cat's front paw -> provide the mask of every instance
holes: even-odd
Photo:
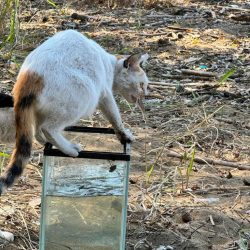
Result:
[[[77,144],[72,143],[67,146],[68,147],[59,148],[62,152],[72,157],[76,157],[78,156],[80,151],[82,150],[81,146]]]
[[[74,149],[77,150],[78,154],[81,150],[82,152],[82,147],[78,144],[73,143],[71,144]]]
[[[127,129],[123,131],[117,131],[116,134],[119,140],[122,144],[129,143],[130,143],[134,141],[134,138],[131,132]]]

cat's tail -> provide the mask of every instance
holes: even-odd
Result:
[[[15,123],[16,127],[16,142],[14,150],[12,154],[11,159],[4,174],[0,178],[0,195],[2,194],[3,190],[11,186],[14,182],[22,173],[28,161],[31,154],[33,135],[34,114],[35,110],[35,105],[37,97],[43,88],[43,78],[34,72],[27,71],[19,74],[18,78],[13,90],[14,96]]]

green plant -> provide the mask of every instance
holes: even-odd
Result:
[[[4,146],[2,151],[0,151],[0,175],[2,171],[4,165],[5,159],[10,157],[10,155],[4,152],[5,150],[5,146]]]
[[[189,180],[191,173],[193,169],[195,156],[195,149],[194,147],[191,153],[191,156],[188,155],[187,152],[184,153],[182,158],[181,159],[181,166],[178,166],[177,169],[179,174],[181,178],[182,184],[182,191],[183,191],[188,188],[189,184]],[[186,170],[186,172],[185,177],[182,173],[182,169],[184,165],[185,166],[188,160],[189,160]],[[185,189],[184,186],[184,179],[186,183]]]
[[[191,93],[194,99],[197,99],[199,96],[199,94],[192,91],[192,93]]]
[[[16,42],[18,35],[19,26],[18,17],[19,4],[19,0],[6,0],[1,3],[0,20],[0,29],[2,34],[4,34],[2,38],[3,42],[0,47],[1,51],[7,44],[11,46],[11,51],[14,46]],[[7,36],[4,31],[6,27],[5,26],[9,21],[9,30],[7,34]]]
[[[54,8],[58,8],[57,7],[56,3],[52,0],[47,0],[47,3],[54,7]]]
[[[153,172],[156,165],[160,159],[164,150],[165,146],[164,144],[163,146],[158,152],[155,159],[154,163],[150,165],[150,169],[148,170],[147,166],[146,168],[146,182],[148,183],[151,176]]]
[[[9,158],[9,154],[3,153],[5,152],[0,152],[0,157],[2,157]]]
[[[240,248],[240,250],[246,250],[250,249],[248,248],[249,246],[248,241],[249,240],[245,239],[250,237],[250,229],[241,229],[239,232],[240,239],[237,242],[237,243]]]
[[[195,148],[193,148],[191,155],[191,157],[188,165],[186,171],[186,189],[188,188],[189,180],[190,175],[193,169],[195,154]]]
[[[153,164],[149,166],[151,167],[150,168],[148,171],[146,168],[146,173],[147,177],[146,178],[146,182],[148,183],[151,176],[153,172],[154,168],[154,164]]]
[[[142,26],[141,20],[142,14],[141,8],[138,12],[138,16],[137,14],[135,29],[138,30],[139,30],[143,27]]]
[[[238,68],[233,68],[229,70],[225,73],[225,74],[220,77],[219,82],[221,84],[225,82],[228,78],[234,74],[237,69]]]

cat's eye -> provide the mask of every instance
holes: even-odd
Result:
[[[143,62],[140,62],[140,67],[143,68]]]
[[[128,68],[129,64],[128,66],[128,60],[126,60],[128,59],[124,60],[123,65],[124,68]]]

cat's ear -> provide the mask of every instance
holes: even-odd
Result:
[[[149,56],[147,55],[149,54],[144,54],[136,53],[138,54],[134,54],[125,59],[123,65],[126,68],[134,68],[140,66],[141,64],[143,65],[147,60]]]
[[[130,68],[136,66],[138,66],[138,63],[141,57],[141,54],[137,53],[139,54],[134,54],[127,57],[124,61],[123,66],[126,68]]]

